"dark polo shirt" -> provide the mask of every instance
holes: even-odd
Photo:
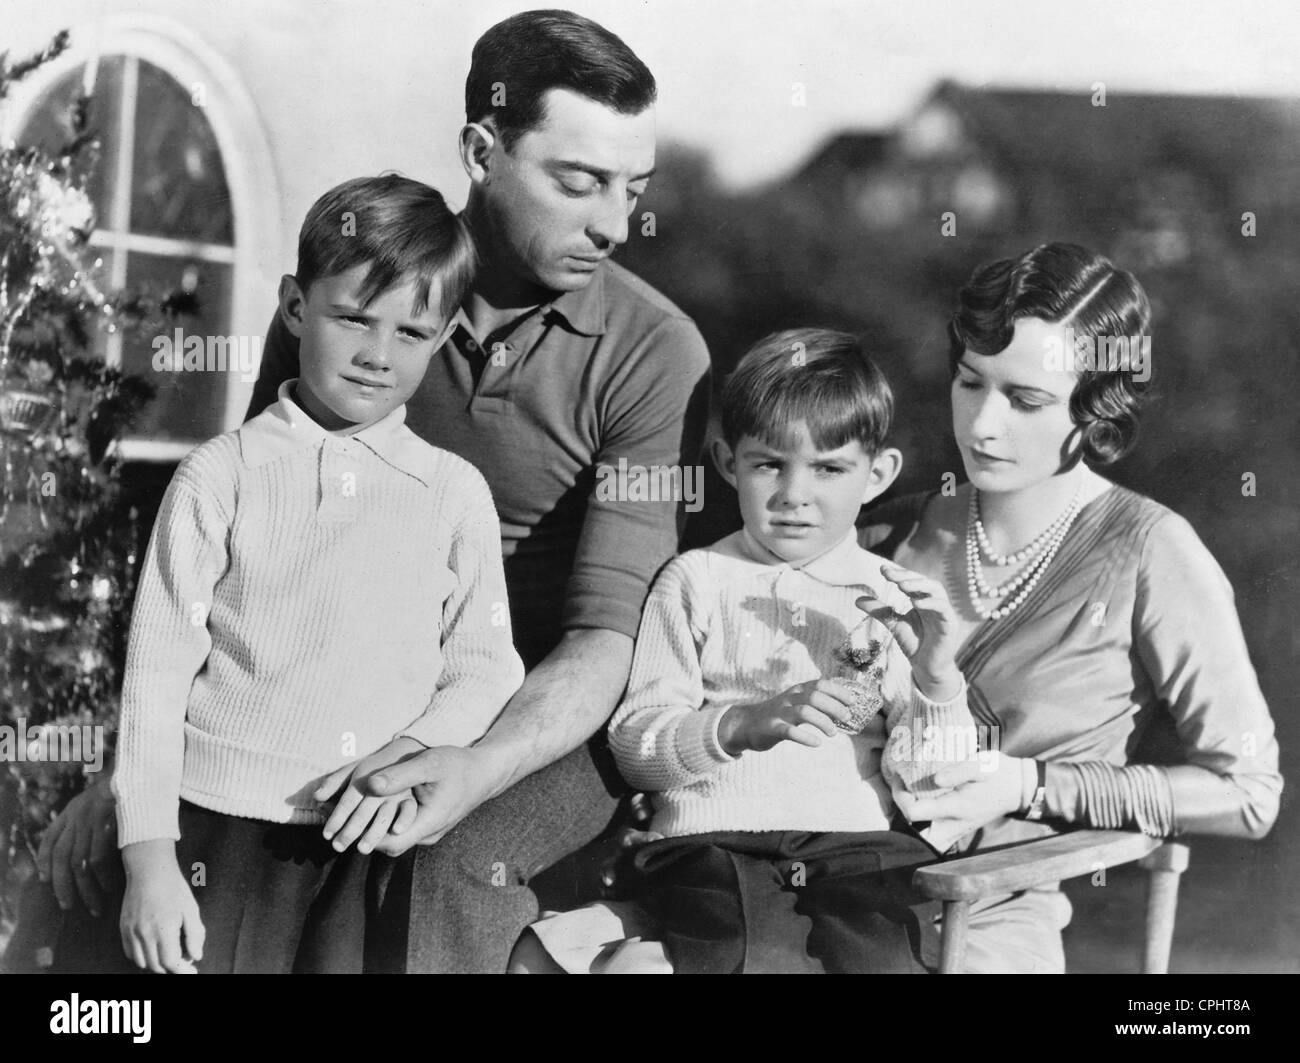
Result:
[[[697,465],[707,424],[709,361],[706,346],[692,320],[659,293],[624,268],[606,260],[583,290],[565,293],[495,335],[475,337],[462,310],[450,340],[434,355],[422,384],[408,404],[407,423],[421,438],[470,460],[488,480],[501,521],[503,551],[515,642],[530,668],[553,648],[566,628],[605,628],[635,637],[650,581],[678,547],[680,505],[671,500],[652,501],[612,497],[610,490],[595,491],[598,467]],[[269,330],[260,372],[248,413],[251,417],[273,402],[279,383],[298,375],[298,342],[276,314]]]

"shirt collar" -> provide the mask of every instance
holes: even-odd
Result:
[[[720,545],[725,553],[748,562],[754,566],[751,575],[760,575],[766,570],[782,570],[799,571],[827,585],[840,587],[861,586],[877,589],[882,582],[880,570],[881,559],[858,546],[856,529],[850,529],[842,540],[815,558],[801,565],[795,565],[780,559],[750,535],[749,530],[743,529]]]
[[[605,277],[610,267],[607,257],[600,262],[587,285],[577,290],[560,293],[548,303],[542,305],[541,310],[543,314],[553,310],[560,315],[571,329],[585,335],[594,336],[603,335],[606,331],[606,308],[604,291]],[[474,335],[467,316],[462,307],[457,310],[456,321],[470,336]],[[459,216],[468,223],[469,217],[467,209]]]
[[[605,276],[609,268],[608,261],[603,261],[594,272],[589,283],[581,289],[560,293],[547,307],[563,316],[569,327],[575,331],[590,336],[603,335],[606,330],[606,313],[604,289]]]
[[[541,304],[535,314],[543,317],[548,313],[553,312],[559,315],[570,329],[584,335],[592,336],[603,335],[606,331],[605,276],[609,266],[603,261],[594,272],[588,284],[581,289],[559,293],[549,302]],[[467,337],[473,338],[475,333],[463,304],[457,310],[453,318],[457,331],[463,330]]]
[[[237,430],[243,459],[249,466],[257,466],[302,449],[319,446],[328,440],[353,440],[364,446],[389,465],[429,486],[426,456],[427,446],[405,427],[406,406],[399,406],[381,419],[350,435],[340,436],[327,431],[310,417],[292,398],[295,379],[283,382],[277,392],[277,401]]]

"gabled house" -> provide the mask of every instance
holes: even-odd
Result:
[[[1051,230],[1075,219],[1119,213],[1130,221],[1129,250],[1135,265],[1175,265],[1192,254],[1189,216],[1222,212],[1224,226],[1244,225],[1243,214],[1295,209],[1300,190],[1300,101],[1222,96],[1181,96],[1108,92],[1101,86],[1084,86],[1075,92],[973,88],[946,80],[893,132],[839,133],[808,161],[791,184],[833,195],[868,229],[887,231],[913,226],[921,219],[938,227],[947,211],[957,225],[1006,234]]]

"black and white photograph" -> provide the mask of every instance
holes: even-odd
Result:
[[[1217,976],[1196,990],[1131,989],[1093,1025],[1106,1044],[1164,1035],[1249,1041],[1265,1018],[1243,975],[1300,974],[1297,483],[1300,468],[1300,11],[1282,0],[1025,3],[1021,0],[590,0],[559,9],[495,0],[4,0],[0,40],[0,970],[49,988],[40,1031],[148,1041],[150,981],[87,981],[94,974],[1157,974]]]

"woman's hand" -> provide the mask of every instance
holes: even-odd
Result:
[[[922,694],[934,701],[947,702],[961,691],[961,675],[954,662],[961,638],[955,613],[944,589],[939,582],[897,565],[888,564],[881,567],[883,577],[898,587],[912,603],[912,610],[902,615],[870,594],[856,600],[858,608],[887,627],[912,665],[915,683]]]
[[[909,822],[930,822],[952,837],[962,836],[999,819],[1021,811],[1033,796],[1025,794],[1026,777],[1037,780],[1032,761],[991,751],[980,755],[978,759],[944,766],[934,774],[934,785],[950,789],[941,794],[921,795],[902,792],[894,794],[897,805]],[[1026,765],[1032,774],[1027,776]]]

